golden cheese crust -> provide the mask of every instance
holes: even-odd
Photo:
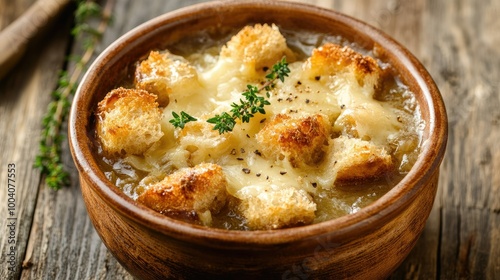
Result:
[[[333,140],[333,147],[334,145],[333,155],[336,161],[335,168],[337,173],[336,178],[336,183],[352,183],[380,178],[393,170],[393,163],[392,158],[385,149],[377,146],[369,142],[355,138],[350,138],[342,136]]]
[[[147,59],[142,61],[137,65],[135,73],[135,84],[137,88],[143,89],[158,96],[158,101],[161,107],[169,104],[169,95],[174,91],[182,91],[184,87],[197,83],[197,74],[196,69],[183,58],[172,54],[168,52],[163,52],[151,51]]]
[[[158,212],[165,214],[183,212],[193,212],[200,214],[206,211],[210,211],[217,214],[225,204],[227,196],[226,187],[227,183],[221,167],[218,165],[210,163],[203,163],[193,167],[180,169],[159,182],[153,185],[141,194],[136,200]]]
[[[97,112],[97,123],[96,127],[97,137],[100,141],[105,152],[113,154],[119,154],[123,152],[131,154],[141,154],[162,137],[161,124],[162,112],[159,108],[155,96],[143,90],[119,88],[109,92],[103,100],[98,103]]]
[[[305,165],[313,165],[317,164],[323,159],[331,128],[328,118],[320,114],[298,118],[283,114],[277,114],[270,122],[269,121],[255,137],[261,146],[262,151],[265,156],[279,160],[287,158],[294,167],[299,167]]]
[[[276,25],[258,24],[252,26],[246,26],[234,36],[231,39],[222,49],[221,52],[221,57],[229,57],[237,61],[240,61],[256,70],[260,70],[264,68],[269,68],[271,67],[284,56],[287,56],[289,61],[294,56],[292,51],[288,48],[285,37],[280,32]]]

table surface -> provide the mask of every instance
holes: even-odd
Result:
[[[388,0],[365,1],[361,0],[306,0],[300,1],[336,10],[355,17],[383,30],[405,46],[422,62],[436,82],[445,100],[449,117],[449,137],[448,148],[441,168],[439,188],[434,206],[423,233],[414,249],[391,278],[446,279],[500,279],[500,70],[500,1],[492,0],[470,1],[465,0],[449,1],[417,0],[406,1]],[[0,225],[0,279],[128,279],[132,278],[116,261],[99,239],[87,215],[81,195],[76,171],[66,144],[63,148],[63,160],[71,175],[72,185],[55,192],[46,186],[38,170],[32,167],[37,152],[42,118],[47,109],[51,92],[56,88],[59,70],[73,65],[65,62],[69,53],[79,53],[82,42],[69,40],[72,11],[69,7],[51,28],[32,43],[18,64],[0,82]],[[116,0],[113,9],[113,22],[106,30],[96,52],[101,51],[118,37],[139,24],[160,14],[201,1],[148,1]],[[33,4],[34,0],[0,0],[0,30],[5,28]],[[7,186],[9,164],[16,164],[16,194],[15,219],[9,220],[7,214],[8,195]],[[14,263],[9,263],[12,244],[16,255]],[[15,221],[15,232],[13,236],[8,230]],[[8,267],[14,268],[15,272],[9,272]]]

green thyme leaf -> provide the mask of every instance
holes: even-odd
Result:
[[[232,131],[236,123],[235,118],[226,112],[224,112],[220,115],[216,115],[216,116],[209,119],[206,121],[209,123],[215,124],[213,130],[218,130],[219,134],[222,134],[226,132]]]
[[[177,128],[184,128],[185,124],[192,121],[196,121],[197,119],[195,118],[183,111],[181,111],[180,115],[175,112],[172,112],[172,114],[174,118],[169,121],[171,123]]]

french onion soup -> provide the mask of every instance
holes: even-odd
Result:
[[[107,178],[131,198],[164,215],[201,225],[233,230],[260,230],[285,228],[321,222],[355,212],[379,198],[398,183],[410,169],[418,157],[424,124],[414,95],[399,80],[391,66],[377,59],[376,50],[366,50],[337,36],[284,30],[273,24],[255,24],[230,33],[216,34],[206,31],[166,49],[153,50],[136,63],[129,78],[106,95],[96,109],[95,140],[101,167]]]

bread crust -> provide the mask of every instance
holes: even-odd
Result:
[[[318,48],[314,49],[311,56],[307,61],[305,65],[306,69],[309,73],[309,78],[319,80],[323,75],[334,76],[343,73],[348,73],[353,75],[359,86],[372,90],[378,86],[380,77],[382,70],[375,59],[369,56],[363,55],[347,46],[342,46],[332,43],[326,43]]]
[[[159,140],[163,135],[161,128],[162,111],[160,110],[156,101],[156,96],[151,94],[146,91],[138,89],[127,89],[120,87],[109,92],[103,100],[98,105],[96,114],[97,118],[96,130],[97,136],[105,152],[113,154],[120,154],[123,152],[131,154],[140,154],[146,151],[151,145]]]
[[[197,73],[195,68],[187,62],[184,58],[174,55],[167,51],[163,52],[151,51],[148,58],[138,63],[135,73],[135,84],[137,88],[145,90],[158,96],[158,103],[163,107],[167,106],[169,102],[169,96],[172,92],[181,90],[190,83],[197,83]]]
[[[274,190],[270,188],[254,196],[250,196],[242,200],[239,206],[241,212],[245,218],[247,223],[250,228],[263,230],[272,229],[276,229],[308,224],[312,223],[315,217],[316,205],[308,194],[303,190],[299,190],[291,188],[280,189]]]
[[[288,48],[285,37],[280,33],[279,28],[275,25],[261,24],[257,24],[253,26],[246,26],[229,40],[221,51],[221,56],[231,58],[234,60],[239,61],[257,70],[260,70],[271,67],[284,56],[286,55],[289,61],[294,57],[293,52]]]
[[[219,212],[221,208],[225,205],[227,197],[226,187],[227,183],[221,167],[219,165],[211,163],[203,163],[193,167],[183,168],[169,175],[159,182],[151,186],[138,197],[137,201],[156,211],[164,214],[184,212],[193,212],[200,214],[208,210],[213,214]]]
[[[260,145],[263,153],[266,157],[273,158],[277,160],[288,159],[294,168],[306,165],[316,165],[323,159],[331,128],[328,117],[319,114],[297,118],[289,115],[282,114],[278,114],[269,122],[268,122],[256,136],[256,138]]]
[[[336,177],[336,184],[356,183],[381,178],[393,170],[393,161],[391,156],[386,149],[377,146],[367,141],[355,138],[341,136],[333,140],[333,155],[336,161],[334,168],[337,174]]]

